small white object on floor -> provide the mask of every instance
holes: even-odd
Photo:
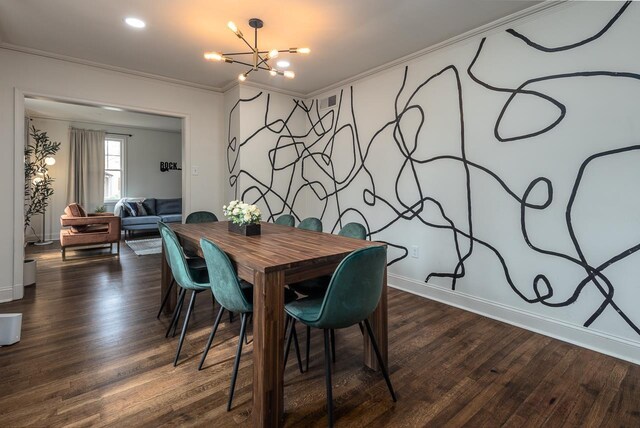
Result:
[[[20,341],[21,335],[22,313],[9,313],[7,314],[0,314],[0,346],[11,345]]]

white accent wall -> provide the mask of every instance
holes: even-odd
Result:
[[[129,109],[186,118],[186,125],[183,134],[183,210],[187,212],[204,209],[221,214],[221,206],[226,198],[224,185],[226,176],[223,160],[224,150],[223,94],[188,87],[136,76],[8,50],[0,50],[0,142],[4,155],[0,157],[0,194],[5,200],[0,206],[0,301],[22,298],[23,292],[22,280],[23,240],[23,215],[22,186],[24,95],[44,96],[65,101],[79,101],[123,107]],[[198,175],[185,174],[193,166],[198,166]]]
[[[640,33],[640,4],[617,2],[579,2],[563,5],[455,43],[400,65],[304,100],[303,107],[293,97],[272,96],[268,115],[266,108],[267,91],[244,106],[240,119],[239,144],[258,130],[264,137],[243,147],[240,156],[258,156],[231,174],[260,177],[269,176],[272,163],[264,150],[244,150],[266,144],[275,149],[278,138],[302,140],[305,148],[295,153],[275,150],[292,162],[280,164],[270,187],[259,180],[241,180],[237,195],[252,203],[255,199],[267,213],[287,207],[300,219],[309,216],[321,217],[326,231],[336,231],[349,220],[366,223],[372,239],[389,242],[390,285],[639,363],[640,359],[640,285],[640,198],[637,187],[640,182],[640,50],[636,49]],[[265,127],[265,122],[282,121],[297,122],[300,114],[306,124],[305,135]],[[336,94],[340,104],[332,110],[316,111],[317,100]],[[268,197],[258,199],[252,185]]]

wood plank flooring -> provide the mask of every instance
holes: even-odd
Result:
[[[22,340],[18,344],[0,348],[0,426],[245,426],[251,423],[252,366],[252,344],[244,348],[232,412],[225,409],[240,323],[224,320],[202,371],[196,368],[214,318],[210,295],[200,294],[178,367],[172,365],[178,337],[164,339],[168,318],[155,319],[159,304],[160,255],[135,256],[123,242],[121,258],[111,257],[61,261],[58,248],[41,249],[35,254],[39,261],[38,285],[26,288],[25,299],[0,305],[0,312],[23,312]],[[362,339],[357,327],[337,332],[338,359],[333,376],[336,426],[374,426],[407,427],[420,426],[551,426],[640,426],[640,367],[626,362],[390,288],[389,297],[389,350],[390,372],[399,400],[393,404],[381,375],[362,367]],[[326,426],[322,336],[318,331],[312,333],[310,372],[301,375],[291,357],[285,375],[285,426]],[[299,328],[299,335],[304,344],[304,330]]]

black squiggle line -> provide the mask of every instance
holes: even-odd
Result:
[[[513,29],[507,29],[506,32],[524,41],[528,45],[540,51],[549,53],[565,51],[568,50],[585,45],[599,38],[606,33],[609,29],[620,17],[630,5],[633,1],[626,1],[624,5],[619,10],[611,20],[598,32],[596,34],[581,41],[571,44],[552,48],[543,46],[530,40],[530,39]]]

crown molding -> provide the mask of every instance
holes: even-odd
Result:
[[[573,0],[546,0],[541,3],[522,10],[484,25],[431,46],[363,72],[327,86],[310,92],[305,95],[308,99],[353,83],[414,60],[452,45],[491,31],[514,22],[523,20],[527,18],[557,6],[573,2]]]
[[[0,41],[0,49],[12,51],[77,64],[132,76],[159,81],[175,85],[182,86],[219,93],[223,92],[221,88],[164,76],[130,69],[87,60],[65,55],[44,51],[37,49],[20,46]]]
[[[57,117],[34,113],[27,116],[31,119],[50,120],[70,123],[77,123],[91,125],[97,125],[103,127],[110,127],[123,129],[136,130],[152,131],[169,133],[182,134],[181,130],[168,129],[147,127],[141,126],[116,124],[100,121],[82,120],[68,119]],[[106,134],[110,132],[105,130]]]
[[[251,87],[257,89],[266,90],[272,92],[278,93],[296,98],[305,99],[309,96],[304,93],[293,91],[288,90],[271,86],[266,84],[259,83],[246,81],[241,83],[237,81],[233,81],[228,84],[222,88],[223,92],[227,92],[237,86]]]

